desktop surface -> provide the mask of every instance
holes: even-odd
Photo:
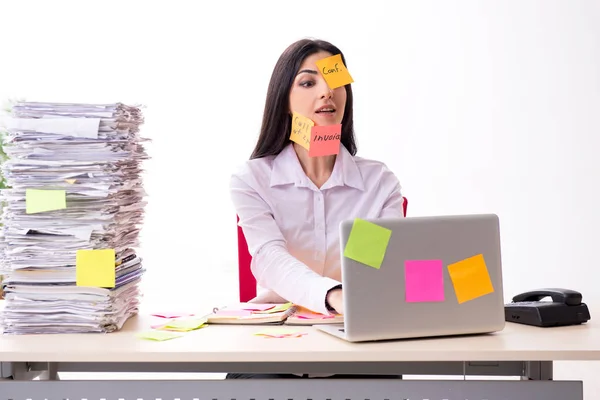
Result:
[[[376,362],[477,361],[501,361],[524,360],[546,361],[557,360],[600,360],[600,325],[592,321],[583,325],[553,328],[544,328],[508,323],[503,331],[489,334],[420,339],[409,339],[378,342],[350,343],[310,327],[285,327],[308,334],[299,338],[266,338],[255,334],[280,327],[211,325],[188,333],[180,338],[161,342],[139,339],[135,334],[148,328],[158,320],[148,315],[139,315],[130,319],[121,331],[108,334],[11,335],[0,335],[0,361],[61,362],[277,362]]]

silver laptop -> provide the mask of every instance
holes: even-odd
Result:
[[[503,330],[505,324],[499,219],[495,214],[475,215],[415,217],[399,219],[370,219],[358,221],[346,220],[340,224],[342,279],[344,294],[344,324],[315,326],[320,330],[352,342],[485,333]],[[350,257],[344,256],[347,244],[351,249]],[[365,255],[365,246],[372,250]],[[389,239],[385,245],[386,234]]]

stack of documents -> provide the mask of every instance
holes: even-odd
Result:
[[[140,108],[118,104],[106,105],[20,102],[14,105],[5,130],[4,149],[9,158],[1,167],[10,189],[2,190],[3,209],[0,254],[6,301],[0,325],[5,334],[110,332],[120,329],[128,318],[137,313],[140,295],[139,284],[144,270],[141,259],[135,252],[144,216],[145,205],[141,163],[148,157],[138,130],[144,119]]]

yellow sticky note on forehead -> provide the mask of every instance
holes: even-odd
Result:
[[[340,53],[317,61],[316,64],[320,72],[331,89],[334,89],[354,82],[342,60]]]
[[[307,150],[309,150],[311,131],[312,126],[314,126],[314,122],[308,118],[303,116],[300,114],[293,112],[292,119],[290,140],[297,143],[302,146]]]

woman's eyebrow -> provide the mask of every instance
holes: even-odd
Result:
[[[302,73],[308,73],[316,75],[318,74],[318,71],[315,70],[305,69],[300,71],[296,74],[298,75]]]

